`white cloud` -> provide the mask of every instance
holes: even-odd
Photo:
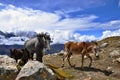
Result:
[[[4,45],[2,44],[9,45],[17,44],[20,45],[24,45],[24,41],[28,40],[30,38],[24,37],[13,37],[9,38],[1,37],[1,34],[0,37],[0,46],[1,44]]]
[[[83,35],[79,37],[79,41],[93,41],[98,39],[94,36],[92,35],[91,35]]]
[[[97,16],[91,15],[89,16],[85,17],[87,16],[83,17],[75,18],[66,18],[62,20],[55,23],[54,25],[57,29],[61,29],[62,31],[62,29],[67,30],[81,30],[90,29],[91,27],[95,27],[98,23],[91,22],[93,21],[93,20],[97,18]]]
[[[101,40],[108,37],[115,36],[120,36],[120,29],[111,31],[109,30],[103,31],[103,33],[101,37],[97,37],[93,35],[82,35],[79,33],[74,32],[76,31],[63,31],[57,30],[54,32],[52,33],[55,34],[51,36],[55,39],[53,39],[53,44],[58,43],[64,43],[68,41],[75,41],[79,42],[84,41],[88,41]]]
[[[118,5],[120,8],[120,0],[119,0]]]
[[[2,31],[9,32],[24,31],[31,31],[42,32],[40,31],[48,32],[52,35],[55,44],[56,43],[64,43],[69,40],[72,41],[83,41],[94,40],[99,39],[92,35],[80,35],[80,34],[75,32],[77,29],[77,31],[86,30],[98,29],[105,30],[110,30],[108,31],[103,32],[103,34],[101,38],[105,38],[111,36],[116,36],[116,35],[120,36],[120,24],[120,20],[115,20],[104,23],[94,22],[95,18],[96,19],[100,17],[93,15],[89,15],[85,16],[83,15],[76,18],[65,17],[67,18],[63,19],[60,18],[62,18],[60,14],[56,12],[57,13],[50,13],[38,10],[34,10],[29,8],[19,8],[12,5],[9,5],[5,7],[7,8],[1,10],[0,13],[0,28]],[[113,31],[109,31],[113,29],[119,29],[119,30]],[[65,14],[63,13],[62,13],[63,15]],[[2,5],[1,3],[0,5]]]
[[[7,31],[22,30],[32,30],[37,31],[46,29],[50,29],[50,26],[54,23],[59,20],[60,16],[57,15],[52,13],[43,12],[39,10],[25,9],[21,8],[17,8],[14,6],[11,5],[7,6],[7,8],[0,11],[0,27],[3,31]]]
[[[93,15],[88,15],[86,16],[82,15],[76,18],[73,18],[67,17],[63,19],[60,19],[63,17],[58,13],[52,13],[46,12],[39,10],[35,10],[28,8],[22,8],[16,7],[12,5],[8,5],[8,6],[0,11],[0,27],[2,31],[6,31],[10,32],[22,30],[27,30],[39,32],[43,31],[47,31],[64,30],[74,30],[72,31],[78,30],[82,30],[99,29],[118,29],[120,28],[119,24],[120,26],[120,20],[116,20],[104,23],[94,22],[95,18],[96,19],[100,17]],[[64,16],[64,13],[63,14]]]
[[[80,11],[84,10],[80,8],[76,8],[74,9],[66,10],[62,9],[64,10],[58,10],[54,11],[55,13],[61,16],[63,16],[67,18],[71,17],[67,14],[70,13]]]
[[[120,36],[120,29],[113,31],[108,30],[104,31],[102,37],[101,35],[101,39],[102,39],[113,36]]]
[[[55,33],[54,31],[52,36],[53,38],[53,44],[56,43],[66,43],[64,42],[69,41],[73,40],[73,35],[74,35],[72,31],[69,31],[65,30],[67,31],[55,30]]]
[[[15,6],[11,5],[10,5],[8,6],[4,9],[3,8],[0,12],[0,27],[3,31],[7,31],[11,32],[9,31],[24,30],[33,30],[37,32],[48,30],[54,30],[59,29],[70,30],[83,29],[87,29],[92,27],[96,25],[98,24],[91,21],[97,18],[97,16],[93,15],[83,17],[75,18],[66,18],[60,21],[58,20],[62,17],[58,14],[45,12],[38,10],[34,10],[27,8],[26,9],[20,8],[16,8]]]
[[[98,26],[99,29],[105,29],[103,30],[110,29],[108,30],[116,29],[120,29],[120,20],[112,20],[114,21],[105,22],[107,23],[102,23],[99,25]]]
[[[4,4],[2,3],[0,3],[0,6],[4,6]]]
[[[16,6],[10,5],[8,6],[7,7],[7,8],[2,10],[1,12],[0,10],[0,27],[2,27],[2,29],[6,30],[7,28],[7,31],[15,30],[19,29],[17,30],[33,30],[38,31],[42,29],[44,30],[45,29],[52,29],[50,30],[59,29],[74,29],[78,28],[83,29],[81,28],[85,29],[91,27],[91,25],[96,25],[96,23],[92,23],[91,21],[97,18],[96,16],[92,15],[87,17],[75,18],[68,18],[64,19],[61,21],[58,20],[62,17],[58,15],[53,13],[49,13],[38,10],[27,9],[19,8],[14,7]],[[7,25],[6,23],[7,21]]]
[[[74,41],[78,42],[83,41],[90,41],[97,40],[97,38],[95,36],[91,35],[80,35],[80,33],[77,33],[73,31],[68,31],[70,30],[66,31],[68,30],[64,31],[56,30],[56,31],[52,33],[55,35],[52,35],[53,39],[53,44],[58,43],[64,43],[68,41]]]

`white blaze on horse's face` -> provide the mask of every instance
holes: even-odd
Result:
[[[94,48],[95,52],[95,56],[98,58],[99,58],[99,54],[98,50],[99,52],[99,47],[95,47],[97,48]]]
[[[50,50],[50,40],[49,39],[45,39],[43,36],[44,40],[44,46],[45,44],[44,48],[48,51]]]
[[[46,50],[48,50],[49,52],[50,48],[50,41],[48,40],[46,40],[46,44],[47,46]]]
[[[94,52],[96,57],[99,58],[99,52],[98,54],[99,48],[99,46],[95,44],[94,43],[94,47],[92,48],[94,48]]]
[[[95,54],[96,57],[99,57],[99,53],[97,51]]]

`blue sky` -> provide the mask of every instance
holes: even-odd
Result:
[[[99,39],[105,38],[111,36],[120,36],[120,0],[0,0],[0,27],[2,31],[14,32],[17,31],[28,30],[32,31],[32,30],[37,32],[46,31],[50,33],[53,36],[57,35],[55,39],[57,43],[60,37],[61,39],[61,41],[66,40],[75,40],[77,41],[82,40],[86,40],[90,38],[90,40]],[[7,25],[6,23],[7,21]],[[62,35],[62,39],[61,37]]]

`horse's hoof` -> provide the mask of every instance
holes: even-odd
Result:
[[[71,65],[71,67],[75,67],[75,63],[74,65]]]
[[[88,67],[91,68],[91,66]]]
[[[63,68],[64,67],[64,63],[63,62],[61,67]]]
[[[83,69],[83,66],[79,67],[82,69]]]
[[[64,66],[65,65],[60,66],[63,68]]]

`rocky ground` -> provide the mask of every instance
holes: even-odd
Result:
[[[62,69],[68,73],[68,74],[73,75],[73,78],[70,80],[120,80],[120,71],[119,73],[120,69],[120,37],[109,37],[111,38],[107,38],[98,42],[101,48],[101,50],[99,54],[100,54],[100,59],[98,60],[96,60],[94,55],[91,54],[91,55],[93,59],[92,67],[90,68],[87,67],[89,63],[89,59],[87,58],[86,58],[84,63],[84,67],[83,69],[79,66],[81,66],[81,55],[73,55],[71,58],[71,63],[77,65],[73,68],[69,67],[68,63],[67,62],[66,60],[66,64],[64,68]],[[48,55],[44,56],[44,63],[47,63],[52,64],[56,66],[61,67],[62,65],[62,56],[57,54],[58,53],[52,55]]]
[[[89,61],[88,57],[87,59],[86,57],[84,63],[84,68],[81,68],[81,55],[73,55],[71,58],[72,65],[73,64],[75,64],[75,67],[69,67],[69,66],[66,60],[65,64],[65,67],[63,68],[61,68],[62,64],[62,52],[58,53],[56,53],[48,55],[44,55],[43,60],[45,62],[41,63],[37,61],[30,61],[23,66],[19,72],[18,66],[16,66],[16,64],[15,60],[11,58],[6,55],[0,55],[0,80],[58,80],[59,77],[59,80],[120,80],[120,43],[120,36],[118,37],[113,37],[107,38],[103,40],[99,41],[98,42],[100,46],[101,50],[99,53],[100,57],[100,59],[96,59],[94,55],[92,53],[91,55],[93,60],[92,67],[90,68],[88,67]],[[69,79],[65,79],[64,77],[69,77]]]

